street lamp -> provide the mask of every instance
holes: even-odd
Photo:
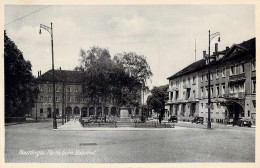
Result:
[[[218,40],[220,43],[220,33],[218,32],[211,34],[210,33],[210,29],[209,31],[209,49],[208,64],[208,117],[207,128],[210,129],[211,129],[211,110],[210,112],[211,104],[211,95],[210,82],[211,78],[210,80],[210,58],[211,60],[210,53],[210,44],[211,40],[215,38],[217,35],[218,37],[219,35]]]
[[[52,24],[51,22],[51,27],[46,26],[42,24],[40,24],[40,29],[39,34],[41,34],[41,28],[42,28],[49,32],[51,36],[51,40],[52,54],[52,72],[53,88],[53,129],[57,129],[56,113],[55,95],[55,85],[54,70],[54,58],[53,43],[53,31]]]

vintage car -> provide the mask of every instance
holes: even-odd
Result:
[[[245,126],[250,127],[252,126],[252,125],[251,121],[243,119],[244,118],[238,118],[238,120],[235,120],[237,121],[233,124],[236,125],[237,125],[241,127],[247,127]]]
[[[202,117],[194,117],[194,119],[190,122],[198,124],[199,123],[203,124],[203,122],[204,118]]]
[[[178,122],[178,118],[175,116],[171,116],[168,120],[168,122],[176,122],[177,123]]]

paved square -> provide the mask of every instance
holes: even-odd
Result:
[[[48,163],[52,162],[87,163],[146,163],[165,162],[169,163],[184,162],[255,162],[255,128],[245,128],[213,125],[214,130],[207,130],[205,125],[199,125],[188,123],[177,123],[175,128],[147,130],[117,130],[116,128],[112,130],[88,130],[81,131],[73,130],[69,131],[65,130],[56,131],[52,130],[52,121],[47,122],[33,123],[6,126],[5,157],[5,162],[29,162]]]

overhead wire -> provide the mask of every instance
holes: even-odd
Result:
[[[5,26],[6,26],[17,21],[29,16],[42,10],[46,8],[51,6],[52,5],[48,5],[35,11],[26,15],[12,21],[4,25]]]

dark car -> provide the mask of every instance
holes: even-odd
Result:
[[[175,116],[171,116],[168,120],[168,122],[176,122],[177,123],[178,122],[178,118]]]
[[[243,119],[244,118],[238,118],[238,119],[235,123],[235,125],[237,125],[241,127],[247,127],[245,126],[250,127],[252,126],[252,125],[251,121]]]
[[[204,118],[202,117],[194,117],[194,119],[190,122],[198,124],[199,123],[203,124],[203,122]]]
[[[141,116],[140,119],[143,124],[146,120],[145,116]]]

